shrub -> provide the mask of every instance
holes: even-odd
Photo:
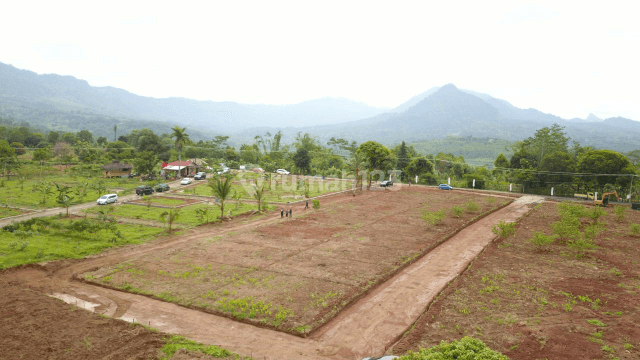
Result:
[[[569,217],[578,218],[585,217],[588,215],[588,211],[583,205],[568,203],[570,202],[562,202],[557,205],[557,210],[561,217]]]
[[[613,210],[613,211],[616,216],[617,221],[620,222],[625,218],[627,210],[627,208],[622,206],[615,206]]]
[[[552,224],[552,228],[554,231],[554,233],[564,240],[574,240],[580,237],[581,233],[579,229],[580,223],[579,219],[577,217],[569,216],[564,216],[562,219]]]
[[[453,206],[451,209],[452,213],[455,217],[460,218],[460,217],[463,212],[463,211],[462,207],[458,206]]]
[[[417,352],[410,351],[398,359],[405,360],[419,360],[436,359],[441,360],[456,359],[493,360],[508,360],[508,357],[496,351],[489,348],[480,340],[467,336],[457,341],[449,343],[443,340],[440,344],[428,349],[421,349]]]
[[[473,213],[477,212],[480,210],[480,206],[476,203],[471,200],[466,204],[466,209],[468,212]]]
[[[594,220],[594,222],[598,222],[599,218],[607,213],[600,207],[596,206],[589,212],[588,213],[588,217]]]
[[[633,236],[640,236],[640,224],[631,224],[630,227],[630,234]]]
[[[555,240],[557,236],[557,235],[548,236],[541,232],[534,231],[534,235],[533,236],[529,241],[533,244],[536,249],[541,251],[544,250],[550,246]]]
[[[516,224],[514,223],[505,223],[504,221],[500,221],[500,223],[494,226],[492,230],[494,234],[495,234],[502,238],[506,238],[510,236],[511,235],[515,236],[516,228],[515,229]]]
[[[312,204],[313,208],[317,210],[318,209],[320,209],[320,201],[316,199],[314,199],[313,201],[312,199]]]
[[[423,218],[427,223],[431,225],[435,225],[440,224],[445,217],[446,215],[445,210],[441,210],[439,211],[431,212],[425,211],[423,214]]]

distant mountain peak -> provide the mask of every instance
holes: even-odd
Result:
[[[586,118],[585,121],[590,122],[599,122],[603,120],[601,119],[593,114],[594,113],[590,113]]]
[[[460,91],[454,84],[450,83],[441,87],[438,91],[439,92],[455,92]]]

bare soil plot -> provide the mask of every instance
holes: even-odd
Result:
[[[299,334],[307,334],[326,322],[376,284],[388,278],[400,268],[434,247],[450,234],[481,214],[503,205],[508,200],[459,192],[447,192],[416,187],[406,191],[367,192],[357,197],[344,196],[338,201],[331,201],[320,210],[305,210],[298,204],[293,210],[294,218],[245,229],[219,236],[212,236],[185,244],[160,249],[141,258],[133,258],[82,274],[84,279],[101,285],[143,294],[261,325]],[[455,207],[459,207],[458,217],[447,209],[441,223],[428,227],[422,217],[423,213]]]
[[[0,359],[156,359],[159,355],[158,350],[164,345],[163,334],[152,332],[140,326],[136,326],[120,321],[102,317],[50,297],[38,287],[28,287],[7,274],[0,278],[0,286],[2,293],[0,300]]]
[[[596,248],[581,251],[568,246],[566,239],[558,239],[545,250],[536,250],[530,241],[536,231],[552,235],[552,224],[560,220],[556,203],[545,203],[535,209],[518,223],[516,236],[494,242],[440,297],[391,350],[394,354],[402,354],[409,350],[436,345],[442,340],[456,340],[466,335],[478,337],[489,346],[515,359],[611,359],[640,359],[640,246],[640,236],[630,234],[632,225],[640,223],[640,212],[627,211],[623,219],[619,222],[612,207],[605,209],[606,215],[600,217],[600,232],[594,236]],[[581,231],[588,231],[594,223],[593,219],[583,217],[580,221]],[[594,207],[585,207],[590,212]]]

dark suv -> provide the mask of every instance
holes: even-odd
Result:
[[[155,188],[155,192],[165,192],[170,190],[170,186],[166,184],[162,183],[163,184],[158,184]]]
[[[149,195],[154,193],[154,191],[152,187],[148,185],[141,185],[136,188],[136,194],[139,195]]]
[[[393,186],[393,182],[388,180],[386,181],[382,181],[380,185],[382,187],[389,187]]]
[[[206,173],[204,172],[199,172],[194,176],[194,180],[202,180],[206,178]]]

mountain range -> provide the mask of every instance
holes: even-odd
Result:
[[[532,135],[537,129],[557,123],[565,127],[568,136],[581,144],[627,152],[639,148],[640,122],[622,118],[600,119],[591,113],[586,119],[565,119],[533,109],[521,109],[504,100],[473,91],[459,89],[452,84],[432,88],[410,99],[393,109],[372,107],[366,104],[342,98],[323,98],[290,105],[252,105],[229,102],[199,101],[183,98],[155,98],[139,96],[114,87],[94,87],[74,77],[51,74],[41,75],[0,63],[0,116],[45,129],[75,131],[87,129],[98,135],[112,135],[113,125],[118,125],[120,134],[136,128],[149,127],[159,132],[167,132],[175,125],[188,128],[194,139],[207,139],[215,135],[230,135],[234,143],[253,141],[254,135],[281,130],[285,141],[290,140],[299,132],[308,132],[324,141],[332,137],[341,137],[356,141],[376,140],[389,145],[404,141],[411,142],[458,137],[501,139],[511,141],[520,140]]]

